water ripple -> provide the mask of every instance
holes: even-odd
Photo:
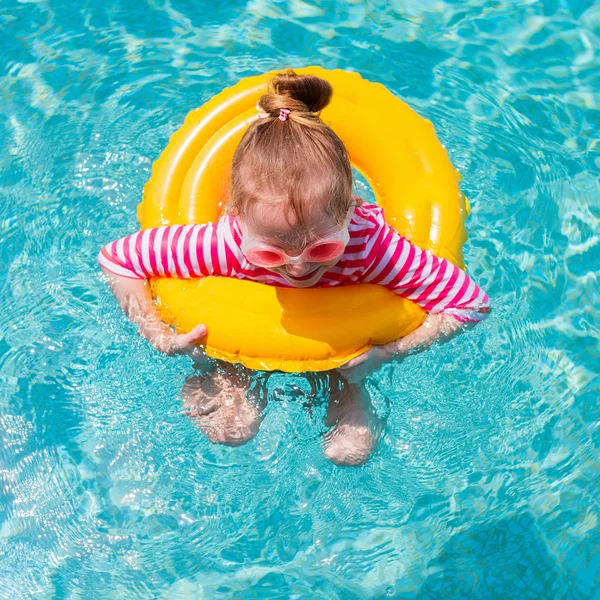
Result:
[[[75,10],[67,3],[9,2],[0,17],[2,69],[0,188],[1,275],[0,352],[0,597],[86,597],[101,593],[119,598],[248,597],[345,597],[592,597],[598,573],[591,555],[599,540],[598,431],[598,342],[599,168],[597,63],[600,15],[593,3],[562,2],[493,4],[480,0],[465,4],[397,2],[344,3],[262,0],[218,6],[181,0],[137,6],[121,2],[88,4]],[[388,424],[375,456],[361,469],[336,468],[323,457],[325,405],[317,400],[307,408],[304,396],[314,379],[274,378],[261,431],[253,442],[236,449],[211,445],[182,412],[180,389],[191,369],[187,359],[157,356],[123,317],[97,271],[95,255],[104,242],[136,228],[135,208],[154,161],[187,112],[222,88],[256,72],[308,63],[354,70],[383,83],[432,121],[459,171],[472,208],[466,257],[469,269],[492,297],[495,310],[485,324],[443,346],[384,368],[370,384],[378,411]]]

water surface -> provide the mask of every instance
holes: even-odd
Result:
[[[600,314],[599,92],[600,7],[592,2],[571,0],[536,2],[372,2],[232,1],[223,5],[187,0],[140,2],[5,1],[0,19],[0,139],[0,266],[0,598],[387,598],[600,598],[599,330]],[[136,229],[135,210],[152,164],[188,111],[241,78],[267,70],[309,64],[353,70],[382,83],[432,121],[463,178],[472,207],[466,256],[469,271],[491,296],[495,310],[485,324],[439,348],[384,368],[370,383],[379,410],[388,415],[387,431],[374,458],[362,469],[337,468],[322,453],[322,407],[309,414],[293,392],[303,381],[283,377],[256,440],[236,449],[210,445],[181,411],[180,388],[191,367],[187,358],[163,358],[145,343],[121,314],[98,271],[94,256],[103,243]]]

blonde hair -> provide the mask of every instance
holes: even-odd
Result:
[[[279,74],[271,81],[269,92],[260,98],[258,105],[265,115],[250,126],[238,146],[234,155],[232,169],[230,209],[234,214],[245,215],[250,208],[262,199],[283,201],[299,229],[309,229],[310,215],[316,209],[342,223],[352,203],[352,169],[347,151],[339,137],[320,118],[318,113],[330,102],[333,87],[326,81],[313,75],[297,75],[292,69]],[[290,112],[285,120],[279,119],[282,108]]]

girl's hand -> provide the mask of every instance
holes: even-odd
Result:
[[[356,383],[375,372],[384,363],[394,358],[398,359],[410,354],[420,352],[431,346],[436,341],[444,341],[449,339],[463,328],[463,324],[450,315],[438,313],[428,315],[425,321],[415,330],[405,337],[381,346],[374,346],[366,352],[351,360],[340,368],[341,375],[351,383]]]
[[[176,334],[169,325],[163,321],[160,313],[153,300],[147,280],[130,278],[116,275],[102,268],[107,277],[112,290],[125,314],[138,326],[139,333],[153,345],[157,350],[166,355],[188,354],[197,359],[200,347],[207,333],[206,325],[198,325],[187,334]]]
[[[397,354],[396,342],[390,344],[373,346],[367,351],[351,360],[340,368],[340,374],[350,383],[357,383],[378,370],[381,365],[390,360]]]
[[[178,334],[172,331],[162,333],[155,338],[150,340],[153,346],[161,352],[167,355],[171,355],[186,354],[191,355],[198,351],[207,333],[207,329],[205,325],[198,325],[188,333],[182,334]]]
[[[200,345],[203,341],[207,334],[207,327],[201,324],[197,326],[189,332],[185,334],[176,334],[173,341],[170,354],[191,354],[198,350]]]

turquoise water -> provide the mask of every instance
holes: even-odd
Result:
[[[229,598],[600,599],[600,414],[599,399],[600,141],[600,6],[584,1],[507,2],[332,2],[231,1],[225,5],[187,0],[88,2],[6,0],[0,15],[0,139],[0,240],[0,598]],[[466,256],[470,271],[491,296],[495,311],[485,324],[445,345],[383,369],[370,384],[379,411],[387,416],[386,433],[370,463],[357,469],[335,467],[322,456],[323,406],[308,412],[299,397],[310,381],[291,377],[274,378],[266,418],[255,441],[236,449],[211,445],[181,412],[180,388],[191,369],[188,358],[163,358],[137,337],[99,275],[94,256],[104,242],[136,229],[135,209],[152,163],[189,110],[242,77],[269,69],[308,64],[357,70],[371,80],[380,81],[433,122],[459,170],[472,205]]]

